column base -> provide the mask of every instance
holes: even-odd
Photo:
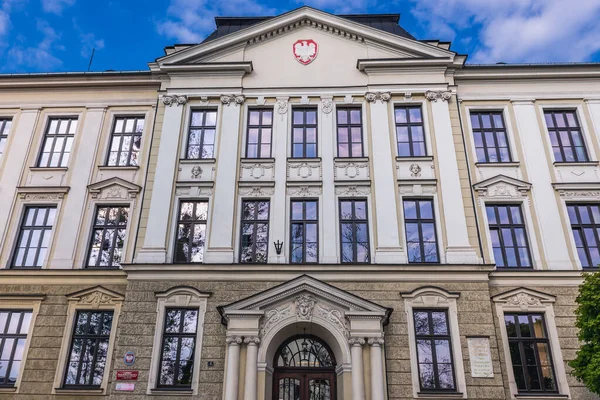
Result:
[[[451,264],[480,264],[483,262],[471,246],[466,246],[464,247],[448,247],[446,250],[446,263]]]
[[[233,249],[214,250],[208,249],[207,250],[204,255],[203,263],[210,264],[228,264],[235,263],[234,257],[234,253]]]
[[[139,252],[136,258],[135,263],[140,264],[148,263],[149,264],[164,264],[166,261],[166,253],[167,253],[165,248],[142,248]]]
[[[375,250],[374,259],[375,263],[380,264],[406,264],[408,261],[406,252],[401,248],[379,248]]]

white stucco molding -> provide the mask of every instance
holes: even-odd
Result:
[[[69,191],[71,186],[21,186],[16,188],[18,195],[21,200],[30,201],[55,201],[62,200]]]
[[[167,106],[177,106],[181,105],[182,106],[186,104],[188,100],[187,96],[183,95],[163,95],[161,98],[163,104]]]
[[[245,96],[240,94],[241,95],[230,94],[232,95],[221,95],[220,98],[221,103],[228,106],[233,104],[234,105],[239,105],[241,106],[245,101]]]
[[[425,92],[425,96],[427,100],[431,101],[436,102],[439,100],[444,101],[449,101],[452,96],[452,92],[447,90],[441,90],[433,91],[429,90]]]
[[[391,99],[391,93],[389,92],[366,92],[365,97],[366,101],[370,103],[375,103],[379,99],[382,103],[387,102]]]
[[[594,182],[581,182],[579,183],[553,183],[552,185],[562,198],[569,199],[592,200],[600,200],[600,183]]]
[[[135,199],[141,190],[140,186],[127,181],[118,177],[114,177],[88,185],[89,192],[94,199]]]
[[[519,287],[496,295],[491,298],[492,302],[495,303],[496,313],[500,329],[505,361],[507,365],[508,383],[513,398],[525,398],[525,396],[519,396],[512,366],[508,338],[505,326],[505,313],[539,313],[544,315],[544,320],[550,347],[557,385],[559,394],[566,397],[567,399],[571,399],[569,386],[567,380],[565,366],[559,341],[553,306],[556,300],[556,296],[523,287]]]
[[[501,174],[485,180],[484,180],[473,185],[473,187],[481,197],[509,198],[525,197],[531,188],[532,184],[527,182]]]

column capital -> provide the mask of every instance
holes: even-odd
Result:
[[[364,338],[356,337],[350,337],[348,341],[350,346],[357,346],[361,347],[365,344],[365,340]]]
[[[239,336],[232,335],[226,337],[226,343],[229,345],[240,345],[242,342],[243,341],[241,337]]]
[[[220,101],[225,105],[231,105],[229,104],[239,105],[243,104],[245,100],[245,96],[243,95],[238,95],[232,94],[230,95],[221,95],[220,97]]]
[[[260,342],[260,337],[256,336],[251,336],[249,337],[245,337],[244,339],[244,343],[248,345],[258,345]]]
[[[446,91],[439,90],[437,91],[426,91],[425,94],[426,99],[433,102],[437,102],[438,100],[439,99],[443,101],[447,101],[451,98],[452,94],[452,92],[448,90]]]
[[[383,103],[389,101],[391,97],[391,93],[389,92],[368,92],[365,94],[365,98],[369,103],[374,103],[378,100],[379,100]]]
[[[162,98],[162,102],[167,106],[171,106],[176,105],[174,106],[184,105],[186,104],[188,99],[186,95],[163,95]]]
[[[382,338],[369,338],[368,340],[368,344],[371,346],[382,346],[384,343],[384,339]]]

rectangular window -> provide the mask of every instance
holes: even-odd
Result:
[[[557,392],[557,388],[550,347],[543,315],[539,314],[505,314],[504,316],[512,367],[518,391],[523,392]]]
[[[139,166],[139,155],[141,144],[142,135],[144,128],[145,121],[143,117],[117,117],[115,120],[111,137],[111,141],[109,154],[107,162],[107,166]]]
[[[395,118],[397,143],[398,157],[412,157],[425,156],[426,152],[421,106],[411,107],[395,107]]]
[[[76,118],[52,118],[49,121],[46,131],[42,148],[42,152],[38,161],[38,167],[67,167],[78,122]]]
[[[317,157],[317,109],[293,109],[292,134],[292,158],[312,158]]]
[[[600,267],[600,255],[599,251],[600,245],[600,204],[568,204],[567,207],[575,243],[580,261],[583,267]]]
[[[272,127],[272,123],[273,109],[250,109],[249,111],[247,140],[246,149],[246,158],[271,158]]]
[[[24,351],[32,315],[32,311],[28,310],[0,310],[0,387],[14,387],[16,383],[23,358]]]
[[[194,262],[202,262],[205,244],[208,206],[208,202],[204,201],[182,201],[180,204],[177,233],[175,255],[175,262],[181,262],[185,263]]]
[[[90,267],[114,267],[118,268],[120,265],[128,221],[129,207],[115,206],[98,206],[96,213],[92,230],[92,241],[89,252],[87,266]]]
[[[414,309],[413,313],[418,363],[420,387],[422,391],[436,391],[440,390],[449,391],[456,391],[456,384],[453,363],[453,359],[451,343],[451,337],[448,322],[447,310],[435,310]]]
[[[408,251],[408,259],[410,263],[438,263],[439,259],[437,243],[435,220],[433,209],[433,201],[430,199],[405,199],[403,202],[405,223]]]
[[[292,200],[291,205],[291,263],[314,263],[318,262],[318,200]]]
[[[495,261],[498,267],[532,267],[531,260],[526,231],[520,205],[509,204],[507,205],[487,205],[486,210]]]
[[[362,133],[362,110],[359,108],[337,108],[337,128],[338,150],[338,157],[364,157]]]
[[[575,110],[567,111],[560,111],[556,110],[552,111],[546,110],[544,114],[550,137],[551,144],[556,162],[585,162],[589,161],[584,141],[581,130]]]
[[[267,261],[269,243],[268,241],[270,202],[267,200],[248,201],[244,200],[242,206],[241,237],[241,242],[240,263],[266,263]]]
[[[339,202],[340,212],[340,227],[341,245],[342,263],[370,263],[370,251],[368,227],[367,200],[363,199],[352,200],[348,199],[344,199]]]
[[[192,383],[193,370],[194,366],[194,358],[198,320],[198,310],[190,309],[166,309],[162,344],[161,349],[162,349],[159,369],[158,384],[158,388],[190,388]]]
[[[191,114],[191,120],[189,129],[187,150],[186,159],[209,159],[214,158],[214,148],[216,127],[217,111],[215,110],[193,110]]]
[[[76,317],[65,375],[64,383],[64,387],[100,387],[103,379],[108,354],[108,350],[113,318],[113,311],[105,311],[95,310],[93,311],[78,311]]]
[[[507,133],[503,118],[502,111],[491,111],[489,112],[472,112],[470,116],[477,157],[477,161],[483,163],[493,163],[510,162],[512,161],[508,142]]]
[[[10,131],[12,123],[12,119],[8,118],[3,118],[1,119],[0,120],[0,158],[1,158],[7,143],[8,139],[8,135]]]
[[[34,206],[30,207],[26,207],[22,221],[13,259],[12,266],[30,268],[42,267],[47,252],[57,208],[45,206],[44,207]]]

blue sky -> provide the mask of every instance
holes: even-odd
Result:
[[[163,55],[163,47],[176,43],[193,43],[199,41],[214,29],[214,15],[232,16],[273,15],[293,9],[305,4],[334,13],[400,13],[402,26],[419,39],[437,39],[453,42],[452,50],[469,54],[470,63],[521,62],[571,62],[600,61],[600,0],[343,0],[117,0],[0,0],[0,73],[74,71],[86,71],[92,50],[96,49],[91,71],[118,70],[146,70],[148,62]]]

